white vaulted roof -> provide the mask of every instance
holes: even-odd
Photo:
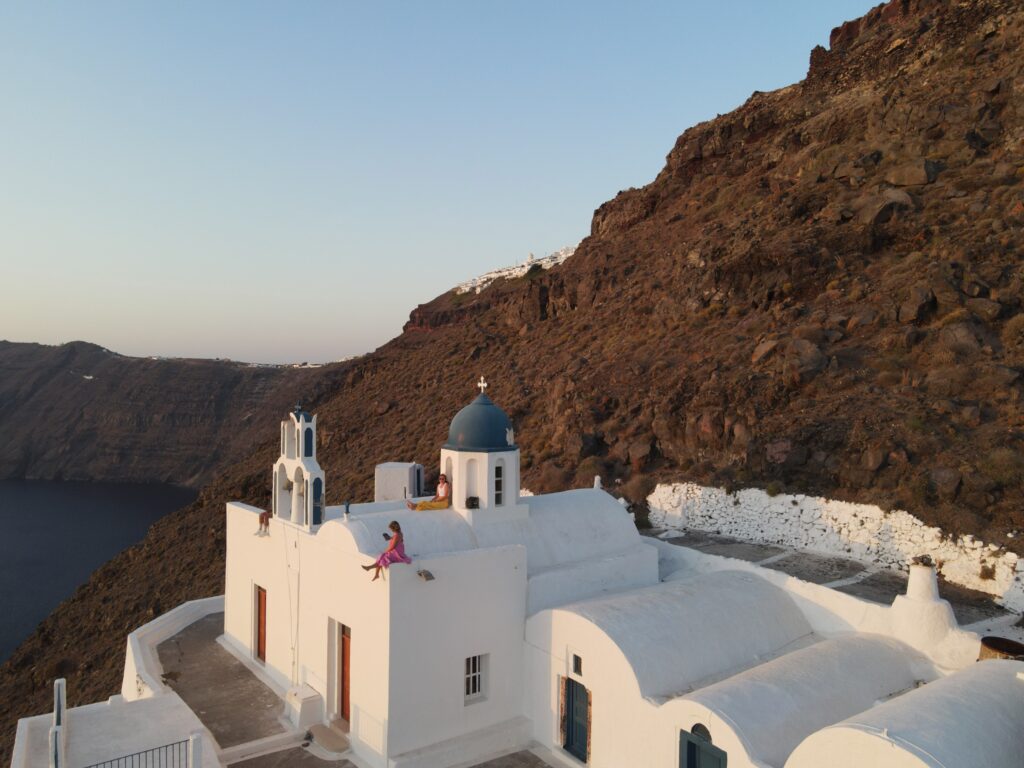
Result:
[[[922,768],[1020,768],[1024,756],[1024,662],[986,659],[815,733],[802,742],[786,763],[786,768],[819,768],[823,759],[836,768],[870,765],[880,768],[911,766]]]
[[[616,645],[631,667],[642,696],[649,698],[672,698],[730,676],[780,654],[818,641],[802,612],[784,590],[748,572],[720,571],[566,605],[554,611],[574,613],[592,623]]]
[[[828,640],[794,651],[687,695],[686,699],[697,702],[732,724],[735,734],[742,740],[750,757],[772,766],[782,766],[789,754],[811,733],[871,707],[879,700],[913,688],[914,684],[935,678],[937,672],[926,658],[899,641],[879,635],[850,634]]]

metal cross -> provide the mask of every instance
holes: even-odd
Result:
[[[477,382],[477,386],[480,388],[481,394],[484,394],[486,389],[488,385],[483,376],[481,376],[479,382]]]

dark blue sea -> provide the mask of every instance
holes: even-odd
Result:
[[[0,481],[0,662],[6,660],[14,650],[54,608],[87,580],[93,571],[119,552],[142,539],[151,524],[161,517],[190,503],[195,497],[195,491],[169,485],[29,481]]]

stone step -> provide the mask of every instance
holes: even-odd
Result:
[[[292,748],[303,743],[306,733],[302,731],[287,731],[222,749],[218,755],[220,762],[224,765],[229,765],[256,757]]]
[[[314,743],[329,753],[339,756],[345,753],[349,748],[349,741],[345,734],[339,730],[323,724],[316,724],[310,727],[309,732],[312,737]]]

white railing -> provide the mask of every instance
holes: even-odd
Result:
[[[197,731],[187,739],[96,763],[86,768],[200,768],[202,764],[201,735]]]

